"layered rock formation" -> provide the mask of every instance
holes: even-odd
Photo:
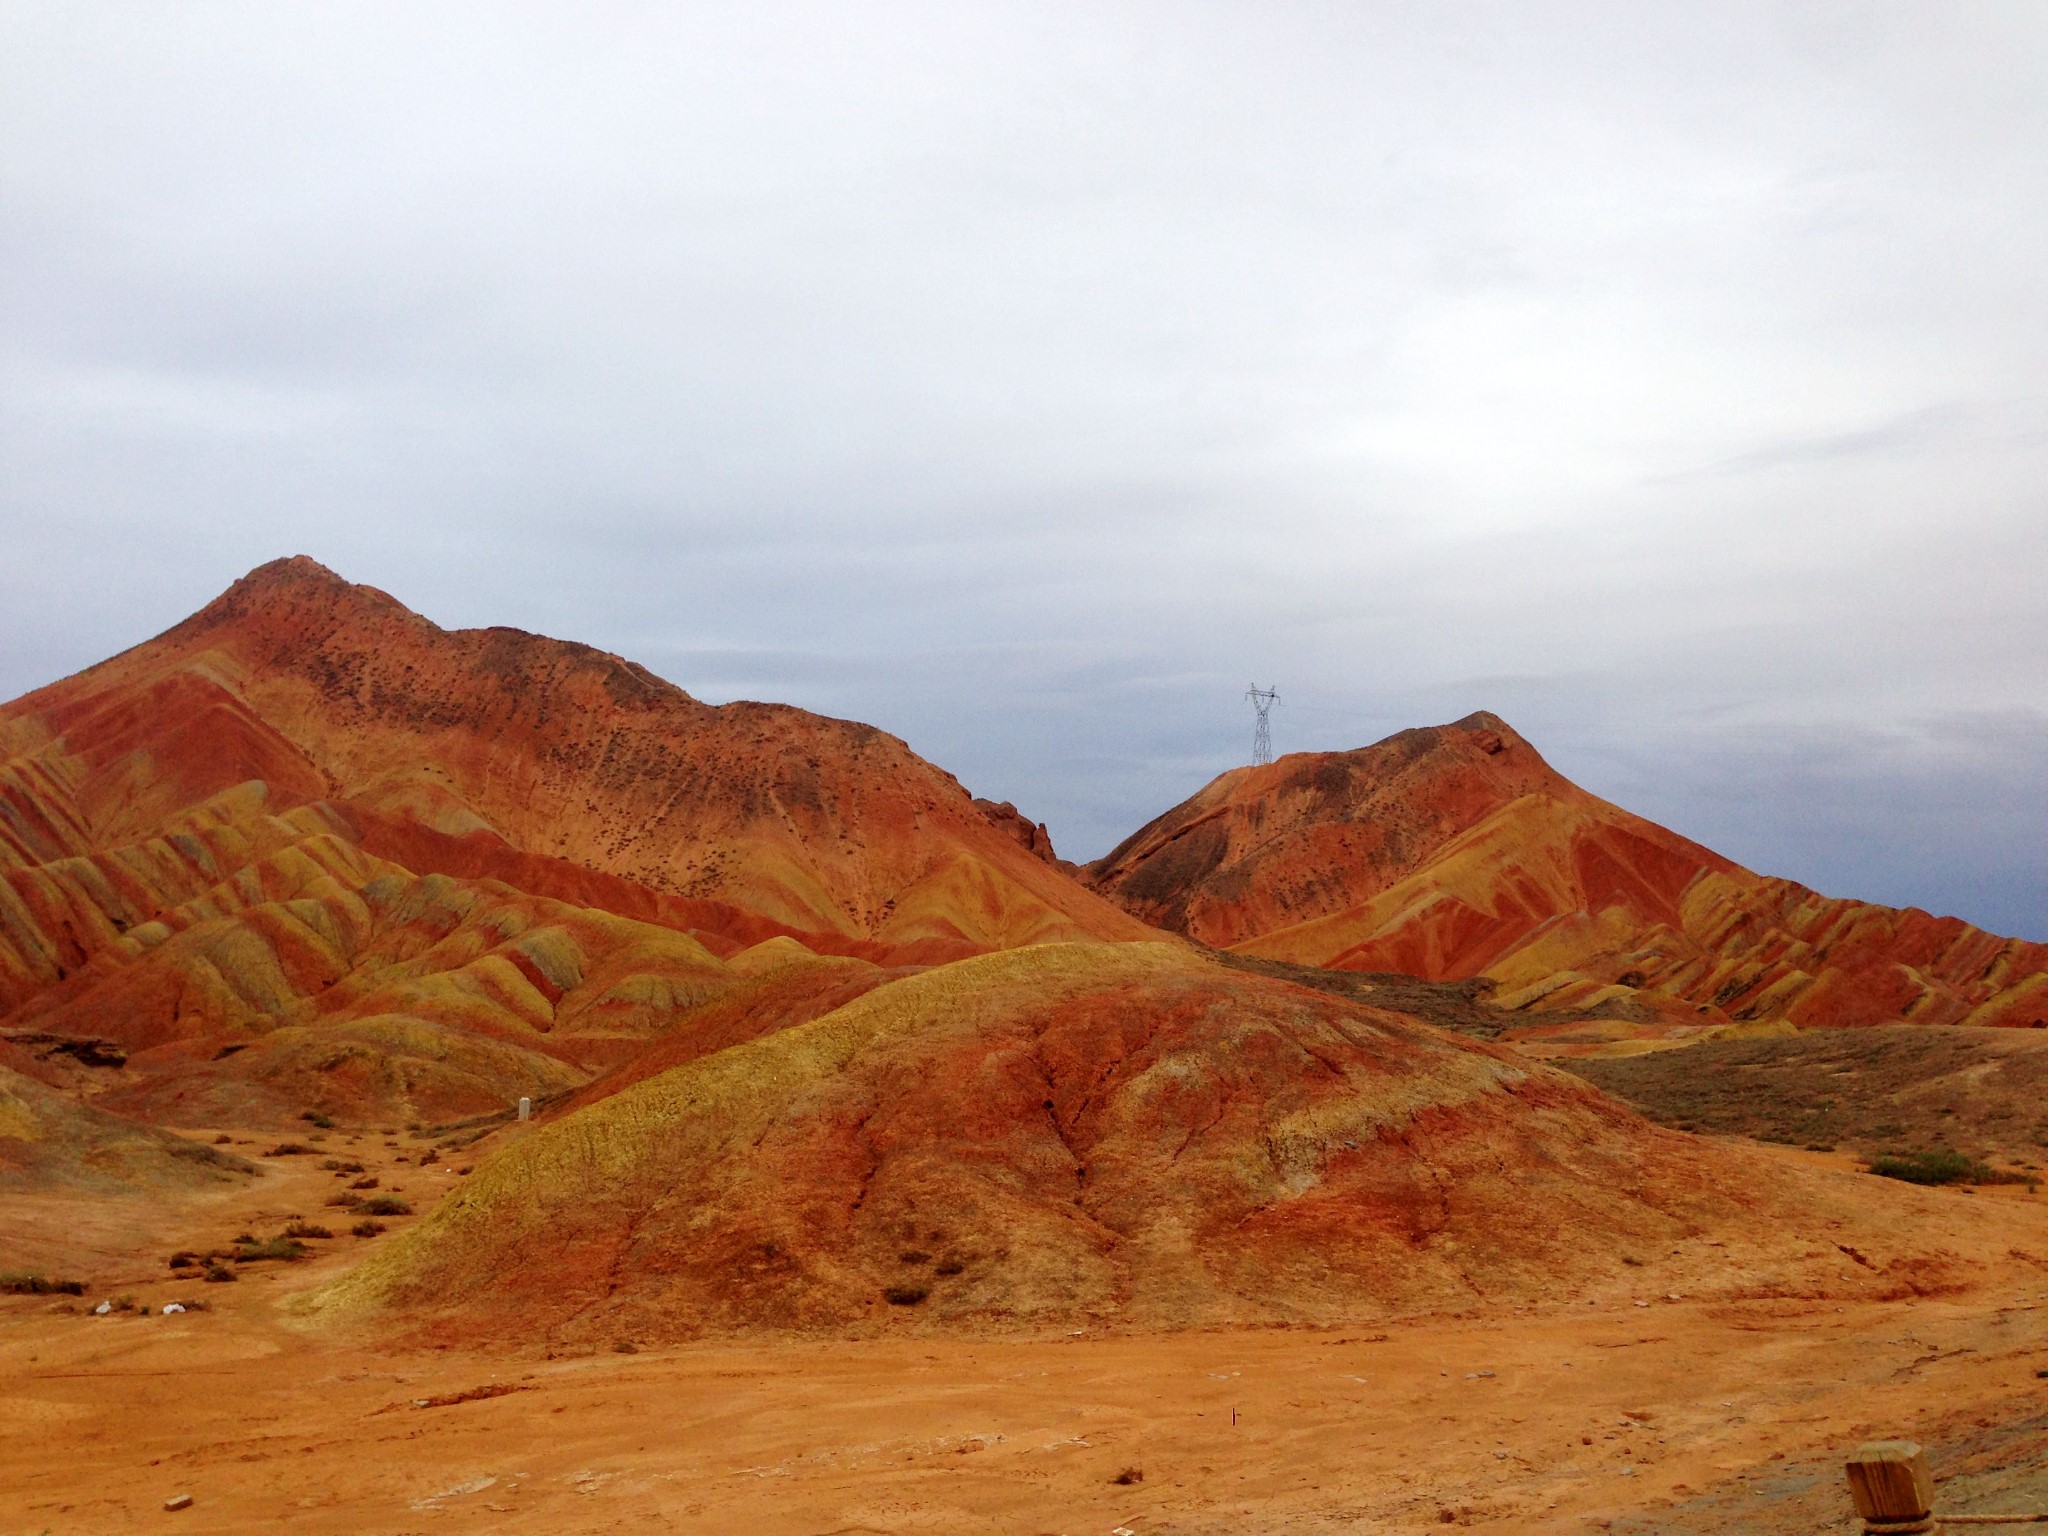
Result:
[[[779,931],[921,953],[930,959],[1049,939],[1144,937],[1142,926],[1061,876],[1009,807],[978,805],[954,779],[878,729],[766,703],[711,707],[617,656],[512,630],[444,631],[377,590],[350,584],[304,557],[266,565],[160,638],[5,706],[2,857],[19,867],[150,841],[174,818],[225,789],[261,782],[272,814],[325,801],[359,832],[365,847],[417,871],[504,878],[524,889],[751,941]]]
[[[1403,732],[1371,747],[1345,753],[1301,754],[1223,775],[1084,870],[1084,878],[1140,918],[1219,947],[1311,965],[1454,979],[1486,975],[1499,983],[1494,1000],[1508,1007],[1631,1007],[1654,1017],[1854,1025],[1887,1022],[2030,1024],[2048,1016],[2048,946],[1990,935],[1956,919],[1825,897],[1787,880],[1764,877],[1572,785],[1498,717],[1479,713],[1451,725]]]
[[[697,1005],[750,984],[723,960],[779,938],[806,957],[829,952],[900,967],[1048,940],[1149,938],[1153,931],[1079,885],[1054,863],[1048,837],[1009,806],[974,801],[958,783],[882,731],[774,705],[707,706],[616,656],[507,629],[447,633],[380,593],[298,558],[263,567],[166,635],[0,708],[0,1035],[108,1040],[129,1068],[83,1082],[105,1106],[174,1124],[277,1123],[302,1112],[440,1120],[564,1094],[631,1056]]]
[[[457,1336],[668,1339],[732,1329],[830,1330],[1103,1320],[1136,1326],[1257,1321],[1338,1321],[1506,1295],[1550,1294],[1619,1268],[1631,1245],[1670,1246],[1779,1215],[1720,1148],[1653,1128],[1566,1075],[1345,998],[1221,966],[1174,945],[1068,944],[989,955],[874,986],[824,1015],[695,1059],[544,1125],[494,1158],[430,1218],[318,1298],[324,1316],[362,1320],[398,1313]]]
[[[1224,777],[1077,880],[1028,816],[983,800],[879,730],[766,704],[705,705],[616,656],[508,630],[445,632],[383,595],[297,559],[265,567],[161,637],[0,709],[0,1176],[47,1183],[68,1167],[110,1189],[242,1175],[227,1159],[144,1126],[502,1123],[521,1096],[540,1105],[436,1212],[320,1297],[323,1315],[517,1339],[671,1338],[711,1330],[1339,1321],[1610,1278],[1626,1247],[1774,1241],[1816,1213],[1757,1187],[1740,1154],[1653,1127],[1574,1077],[1449,1031],[1500,1032],[1477,990],[1357,975],[1495,976],[1515,1002],[1699,1017],[1992,1016],[2036,998],[2048,955],[1929,918],[1821,899],[1755,875],[1577,790],[1491,717]],[[1238,952],[1219,959],[1153,924]]]

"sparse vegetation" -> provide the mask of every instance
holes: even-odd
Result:
[[[391,1195],[378,1195],[365,1200],[356,1208],[359,1214],[367,1216],[404,1216],[412,1214],[412,1207],[406,1202]]]
[[[2026,1155],[2048,1091],[2048,1050],[2010,1030],[1900,1024],[1853,1029],[1817,1029],[1785,1037],[1717,1039],[1684,1048],[1625,1057],[1560,1060],[1555,1064],[1586,1078],[1660,1123],[1703,1134],[1736,1134],[1808,1148],[1858,1152],[1867,1160],[1913,1147],[1950,1147],[1968,1158],[1993,1163]]]
[[[189,1268],[199,1265],[202,1261],[201,1255],[189,1250],[181,1250],[169,1256],[168,1267],[175,1269]]]
[[[286,1236],[279,1236],[264,1242],[252,1242],[238,1247],[233,1257],[238,1264],[275,1260],[295,1262],[304,1257],[308,1250],[303,1243]]]
[[[49,1279],[38,1273],[9,1272],[0,1274],[0,1294],[33,1295],[83,1295],[85,1290],[83,1282],[65,1279]]]
[[[381,1182],[377,1176],[372,1175],[356,1179],[348,1186],[352,1190],[364,1190],[377,1188]]]
[[[367,1219],[355,1223],[350,1230],[352,1235],[358,1238],[371,1238],[379,1235],[388,1229],[384,1223]]]
[[[217,1261],[209,1261],[202,1277],[206,1283],[230,1283],[238,1280],[237,1273]]]
[[[915,1286],[893,1286],[885,1289],[883,1293],[885,1300],[892,1306],[913,1306],[922,1303],[929,1294],[927,1288]]]
[[[309,1110],[301,1113],[299,1118],[303,1121],[307,1122],[322,1130],[333,1129],[337,1122],[323,1113],[316,1111]]]
[[[1951,1149],[1932,1152],[1896,1153],[1878,1157],[1869,1164],[1869,1171],[1879,1176],[1917,1184],[1938,1186],[1956,1183],[1984,1183],[1991,1171],[1988,1166]]]
[[[1134,1466],[1127,1466],[1121,1470],[1109,1481],[1118,1486],[1130,1486],[1143,1482],[1144,1473],[1141,1468]]]
[[[333,1235],[332,1231],[324,1226],[295,1219],[283,1229],[282,1237],[300,1239],[330,1239]]]
[[[2026,1184],[2031,1189],[2037,1184],[2037,1178],[2028,1172],[1995,1169],[1983,1161],[1971,1158],[1949,1148],[1930,1152],[1892,1153],[1873,1158],[1867,1171],[1880,1176],[1922,1185],[1939,1186],[1953,1184],[1985,1185],[2008,1184]]]
[[[267,1157],[277,1157],[309,1155],[313,1149],[301,1143],[288,1141],[280,1143],[262,1154]]]

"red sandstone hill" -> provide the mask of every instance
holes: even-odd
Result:
[[[1091,885],[1147,922],[1250,955],[1357,971],[1398,971],[1433,979],[1494,978],[1506,1007],[1632,1005],[1666,1018],[1785,1020],[1804,1025],[1860,1025],[1901,1019],[1923,1023],[2030,1024],[2048,1016],[2048,946],[1991,936],[1959,920],[1821,896],[1790,881],[1765,877],[1577,788],[1499,718],[1481,713],[1447,726],[1406,731],[1355,752],[1298,755],[1226,773],[1083,870]]]
[[[353,585],[302,556],[261,567],[165,635],[1,708],[17,778],[38,777],[46,799],[24,853],[36,861],[148,839],[173,815],[248,780],[267,784],[272,813],[324,800],[338,807],[370,851],[422,872],[505,878],[525,889],[752,941],[776,931],[809,932],[886,947],[925,944],[934,957],[1057,938],[1142,938],[1144,928],[1063,876],[1013,809],[979,804],[951,777],[876,728],[770,704],[705,705],[632,663],[593,649],[508,629],[446,632],[375,589]]]
[[[864,988],[822,1015],[703,1054],[539,1125],[496,1153],[431,1216],[311,1300],[321,1315],[440,1336],[524,1342],[668,1341],[709,1332],[1072,1326],[1092,1319],[1132,1327],[1351,1321],[1499,1298],[1556,1300],[1587,1285],[1621,1283],[1635,1252],[1693,1256],[1710,1293],[1815,1252],[1835,1261],[1825,1284],[1894,1295],[1940,1281],[1940,1270],[1887,1244],[1883,1263],[1864,1271],[1812,1235],[1885,1242],[1882,1218],[1823,1206],[1763,1172],[1757,1153],[1654,1128],[1573,1077],[1359,1002],[1221,965],[1179,945],[1052,944],[978,957]]]

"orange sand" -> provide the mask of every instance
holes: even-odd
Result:
[[[32,1531],[559,1532],[1225,1532],[1418,1531],[1459,1523],[1506,1531],[1573,1532],[1807,1457],[1831,1455],[1875,1434],[1924,1433],[1960,1415],[2005,1424],[2048,1407],[2048,1197],[1946,1193],[1929,1219],[1946,1246],[1984,1268],[1967,1288],[1937,1299],[1698,1302],[1643,1295],[1345,1330],[1267,1330],[1015,1340],[729,1343],[556,1359],[447,1350],[414,1355],[307,1334],[277,1304],[350,1263],[365,1245],[342,1236],[321,1259],[228,1285],[174,1284],[162,1276],[168,1246],[268,1231],[293,1211],[318,1219],[332,1178],[296,1158],[250,1188],[145,1202],[67,1202],[68,1222],[20,1197],[0,1208],[0,1230],[50,1272],[78,1272],[96,1282],[83,1303],[0,1297],[0,1529]],[[424,1206],[457,1176],[394,1166],[376,1137],[344,1149]],[[84,1306],[124,1289],[153,1304],[197,1291],[215,1308],[182,1317],[89,1316]],[[1842,1161],[1783,1151],[1788,1177],[1846,1179]],[[1775,1530],[1769,1486],[1756,1483],[1755,1516],[1725,1529]],[[413,1405],[496,1383],[518,1391],[444,1406]],[[196,1504],[173,1516],[160,1505],[181,1491]]]

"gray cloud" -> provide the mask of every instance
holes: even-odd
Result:
[[[1764,869],[2048,938],[2044,747],[2023,723],[2048,712],[2038,596],[2048,564],[2048,16],[2037,7],[1481,5],[799,5],[13,7],[0,11],[0,685],[10,696],[172,623],[253,563],[302,550],[451,624],[514,623],[627,652],[705,697],[770,696],[885,725],[983,791],[1045,816],[1065,852],[1091,855],[1244,754],[1249,680],[1279,682],[1281,748],[1352,746],[1408,724],[1498,708],[1589,786]]]

